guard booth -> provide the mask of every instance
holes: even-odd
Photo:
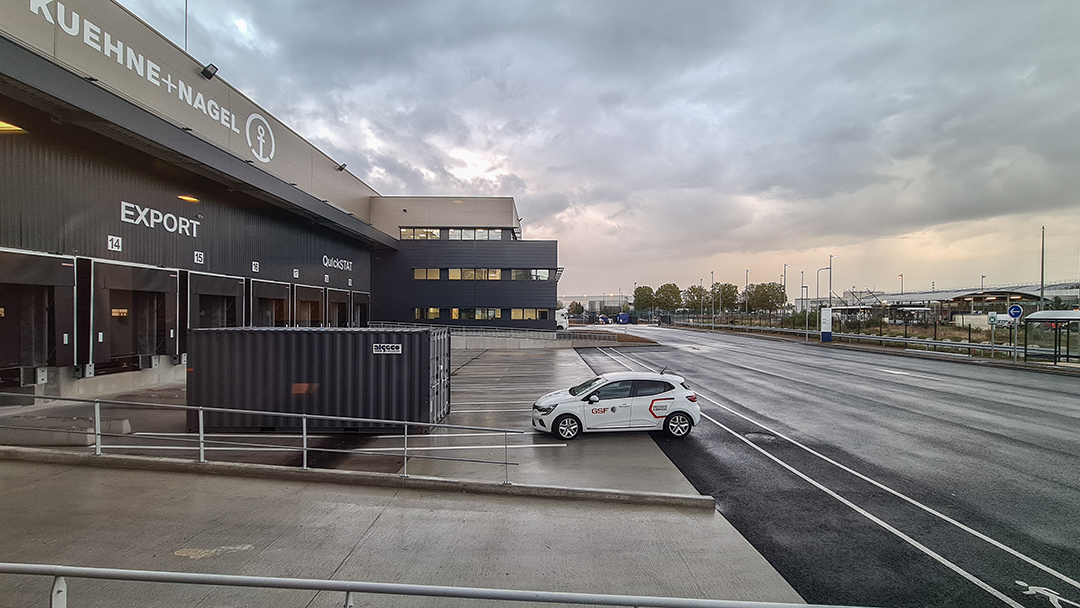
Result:
[[[1042,311],[1031,313],[1024,318],[1024,361],[1052,361],[1055,365],[1061,362],[1069,363],[1080,362],[1080,310],[1066,310],[1064,311]]]

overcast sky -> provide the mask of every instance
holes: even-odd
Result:
[[[1080,4],[1074,2],[628,2],[481,2],[190,0],[190,53],[221,68],[218,73],[384,195],[513,195],[528,239],[559,239],[560,294],[628,292],[637,284],[689,286],[703,279],[737,283],[777,281],[788,263],[788,293],[798,298],[801,270],[814,296],[816,272],[835,254],[833,289],[899,290],[902,272],[905,291],[964,286],[1039,280],[1040,226],[1047,226],[1047,280],[1078,280],[1080,253]],[[182,47],[183,0],[123,0],[123,4]],[[821,295],[826,295],[828,272],[822,272]]]

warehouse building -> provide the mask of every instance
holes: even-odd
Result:
[[[516,203],[509,197],[384,197],[221,79],[212,64],[201,64],[112,0],[36,1],[0,3],[0,389],[55,395],[99,394],[183,377],[189,328],[235,326],[356,327],[373,320],[554,329],[558,273],[556,241],[523,241]]]

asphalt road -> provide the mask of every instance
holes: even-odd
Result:
[[[798,342],[637,326],[627,330],[657,340],[663,346],[579,351],[595,372],[668,368],[686,378],[698,393],[705,418],[686,440],[669,440],[657,432],[655,440],[700,492],[717,496],[718,510],[750,541],[808,602],[868,606],[1027,607],[1080,605],[1080,378],[969,364],[815,346]]]

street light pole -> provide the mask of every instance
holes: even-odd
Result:
[[[830,309],[832,306],[832,292],[833,294],[832,285],[832,279],[833,275],[832,268],[832,259],[839,256],[830,254],[829,259],[829,303]]]
[[[901,285],[900,294],[902,297],[904,293],[904,276],[901,272],[899,275]]]
[[[748,287],[748,277],[751,269],[746,269],[745,274],[744,295],[745,305],[745,310],[747,315],[749,311],[748,302],[748,293],[747,295]]]
[[[714,271],[710,271],[711,285],[710,289],[711,305],[711,328],[715,331],[715,284]]]
[[[981,277],[980,288],[981,291],[985,290],[985,281],[986,275],[982,273]]]
[[[807,308],[806,301],[808,298],[808,285],[801,285],[800,291],[800,295],[804,295],[803,294],[804,289],[806,293],[804,299],[804,311],[805,331],[806,341],[809,342],[809,333],[808,329],[809,325],[809,313]]]
[[[816,288],[815,292],[816,296],[816,305],[820,308],[820,272],[826,270],[832,270],[828,267],[822,267],[817,270],[816,281]],[[831,307],[831,301],[830,304]]]
[[[783,272],[783,285],[784,301],[782,305],[781,312],[781,327],[783,327],[784,310],[786,309],[786,305],[788,297],[786,289],[786,272],[787,268],[792,265],[784,263]]]
[[[699,298],[699,324],[702,319],[703,315],[703,299],[701,295],[700,291],[703,291],[703,278],[699,280],[699,290],[698,294]]]

